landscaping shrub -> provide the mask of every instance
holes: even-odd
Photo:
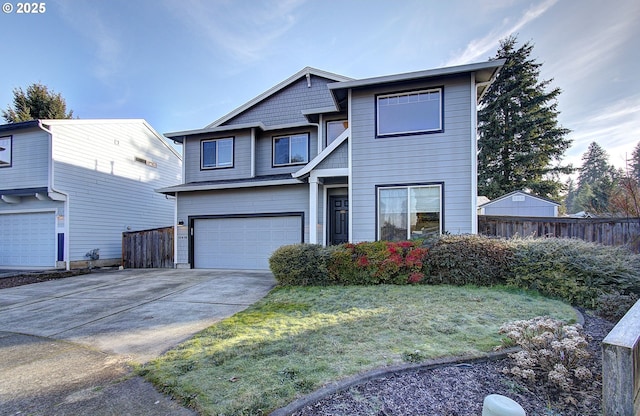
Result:
[[[297,244],[283,246],[277,249],[272,255],[269,260],[270,268],[276,280],[282,285],[297,285],[301,286],[314,285],[328,285],[328,279],[327,265],[330,255],[330,248],[314,244]]]
[[[509,276],[513,255],[508,241],[503,239],[495,239],[477,235],[446,235],[437,241],[430,250],[428,261],[431,273],[427,278],[427,283],[460,285],[471,284],[485,286],[504,284]]]
[[[598,315],[616,324],[631,308],[638,300],[638,296],[633,293],[629,294],[622,294],[616,291],[612,293],[599,296],[597,310]]]
[[[507,323],[500,328],[499,332],[507,336],[506,345],[519,345],[522,350],[508,355],[513,361],[513,367],[503,369],[503,373],[513,375],[534,386],[537,381],[547,384],[553,388],[554,393],[572,402],[575,401],[574,394],[578,393],[582,384],[592,382],[593,375],[589,368],[590,364],[588,361],[591,355],[588,351],[588,343],[584,335],[580,324],[566,325],[561,321],[546,317],[538,317],[533,319]]]
[[[514,241],[513,272],[508,279],[508,283],[523,288],[536,290],[545,295],[562,299],[573,304],[589,308],[595,308],[600,295],[618,291],[624,294],[633,293],[640,294],[640,257],[623,248],[604,246],[573,239],[550,239],[523,239]]]
[[[330,281],[339,284],[395,284],[420,283],[428,272],[428,266],[427,261],[428,249],[421,246],[421,241],[406,241],[398,242],[378,241],[376,242],[363,242],[356,244],[344,244],[332,251],[328,268]]]

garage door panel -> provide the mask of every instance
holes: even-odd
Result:
[[[283,245],[301,243],[302,216],[258,216],[254,217],[194,219],[194,268],[256,269],[269,269],[268,260],[274,250]]]
[[[39,212],[41,213],[7,214],[0,214],[0,266],[5,267],[52,267],[55,263],[55,217],[53,212]]]

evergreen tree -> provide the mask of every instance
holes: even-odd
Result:
[[[632,154],[629,166],[630,166],[630,173],[631,177],[635,179],[636,181],[640,182],[640,142],[638,142],[632,153]]]
[[[579,176],[578,178],[579,186],[586,184],[594,185],[599,181],[604,178],[612,179],[614,175],[615,169],[609,163],[609,155],[602,147],[595,142],[592,142],[582,157],[582,165],[579,169]]]
[[[26,93],[20,88],[13,89],[14,98],[13,103],[13,107],[8,106],[7,110],[2,110],[2,115],[6,122],[13,123],[38,119],[70,119],[73,115],[73,110],[67,113],[65,100],[61,95],[48,90],[48,87],[36,82],[28,87]]]
[[[582,165],[579,169],[577,197],[573,207],[577,211],[582,210],[600,214],[610,212],[610,198],[613,193],[620,176],[613,166],[609,164],[609,157],[606,151],[599,145],[595,142],[592,142],[582,157]]]
[[[507,59],[505,64],[481,100],[481,106],[478,116],[479,144],[480,149],[478,162],[479,178],[478,182],[479,194],[493,198],[515,190],[524,189],[548,198],[557,199],[562,186],[559,174],[572,172],[571,166],[561,166],[560,161],[565,151],[569,148],[571,141],[566,137],[570,130],[558,126],[557,98],[561,92],[558,87],[546,92],[551,80],[539,81],[541,65],[530,58],[533,47],[529,42],[516,49],[517,37],[511,36],[500,42],[500,47],[494,59]]]

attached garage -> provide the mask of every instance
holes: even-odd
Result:
[[[289,213],[285,214],[268,214],[196,217],[189,220],[193,231],[191,241],[193,257],[191,261],[194,268],[245,269],[254,270],[269,269],[268,259],[277,248],[283,245],[302,243],[304,233],[304,219],[302,213]]]
[[[23,267],[55,267],[56,253],[55,222],[55,212],[33,212],[31,213],[20,213],[0,214],[0,268]]]

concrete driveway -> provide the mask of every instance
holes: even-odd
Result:
[[[131,269],[119,271],[99,272],[52,281],[0,290],[0,413],[55,414],[123,414],[138,415],[191,413],[166,399],[138,377],[132,377],[126,363],[145,363],[214,323],[246,308],[264,296],[276,284],[270,272],[163,269]]]

